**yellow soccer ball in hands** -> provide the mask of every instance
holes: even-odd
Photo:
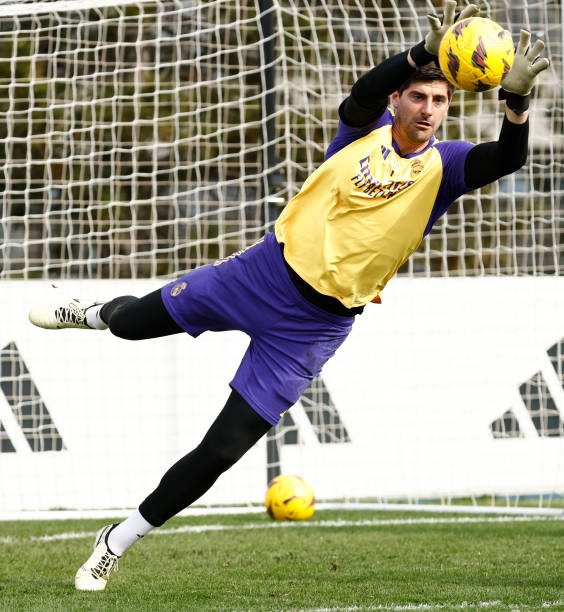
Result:
[[[447,31],[441,40],[439,51],[439,65],[446,78],[456,87],[463,90],[479,92],[488,90],[500,85],[502,78],[510,70],[514,56],[514,46],[510,33],[495,22],[489,19],[480,17],[472,17],[454,23]]]
[[[315,497],[311,485],[302,478],[294,475],[279,475],[271,480],[267,489],[265,501],[265,506],[268,513],[274,520],[305,520],[309,518],[313,515],[315,508]]]

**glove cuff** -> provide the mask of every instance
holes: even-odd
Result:
[[[430,53],[425,49],[425,42],[424,40],[419,43],[410,49],[410,55],[415,64],[419,67],[429,63],[433,61],[437,61],[437,56]]]
[[[524,95],[520,95],[512,92],[508,92],[500,87],[498,96],[500,100],[505,100],[507,107],[519,115],[523,114],[529,108],[530,100],[530,94]]]

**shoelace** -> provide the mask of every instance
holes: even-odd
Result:
[[[71,302],[66,306],[56,309],[55,316],[58,322],[62,324],[67,324],[69,323],[79,325],[83,323],[85,318],[84,310],[82,309],[72,302]]]
[[[95,567],[91,569],[92,575],[96,578],[100,578],[109,576],[112,571],[118,571],[118,558],[113,555],[109,553],[104,553],[98,563]]]

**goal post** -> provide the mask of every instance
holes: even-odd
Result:
[[[104,334],[50,334],[27,324],[26,311],[53,284],[104,300],[123,293],[143,294],[189,270],[242,249],[273,228],[275,217],[320,162],[338,126],[337,108],[357,78],[380,61],[422,39],[433,3],[420,0],[253,0],[108,0],[0,1],[0,170],[2,213],[0,220],[0,284],[4,303],[0,347],[0,510],[134,506],[169,464],[190,449],[222,405],[247,340],[236,333],[190,341],[182,336],[130,347]],[[551,63],[533,92],[528,162],[519,172],[457,200],[390,284],[382,306],[369,305],[348,341],[283,420],[201,503],[247,503],[260,501],[267,478],[281,471],[296,471],[310,479],[320,499],[412,500],[538,496],[542,504],[564,493],[564,361],[562,247],[564,181],[562,0],[541,3],[492,1],[482,10],[517,37],[520,27],[545,40]],[[503,118],[496,91],[479,94],[457,92],[438,139],[496,140]],[[116,472],[110,477],[96,471],[96,453],[113,457]]]

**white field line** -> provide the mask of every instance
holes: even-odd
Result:
[[[452,603],[440,604],[392,604],[386,605],[364,606],[337,607],[293,610],[282,610],[277,612],[349,612],[398,611],[429,611],[446,609],[467,610],[479,610],[500,608],[512,610],[520,610],[523,604],[507,604],[497,600],[493,601]],[[564,600],[549,602],[544,602],[536,608],[540,609],[561,608],[564,604]]]
[[[315,510],[364,510],[454,514],[507,515],[564,516],[564,508],[506,506],[429,504],[350,502],[317,502]],[[0,511],[0,521],[51,520],[125,518],[133,512],[133,508],[117,508],[112,509],[82,510],[50,510],[28,511]],[[234,506],[207,506],[203,507],[193,506],[181,511],[177,516],[184,517],[212,515],[251,514],[261,514],[265,512],[264,505],[256,505]]]
[[[503,516],[499,517],[462,517],[395,519],[353,520],[331,520],[292,522],[251,523],[239,525],[189,525],[171,528],[159,528],[150,533],[154,535],[167,535],[183,533],[200,533],[218,531],[230,531],[264,529],[296,528],[300,529],[309,528],[370,527],[423,525],[462,524],[497,523],[564,520],[564,516],[551,517],[533,516]],[[30,537],[10,536],[0,538],[0,543],[8,544],[16,542],[35,541],[47,542],[52,541],[89,538],[94,537],[96,532],[66,532],[64,533]]]

